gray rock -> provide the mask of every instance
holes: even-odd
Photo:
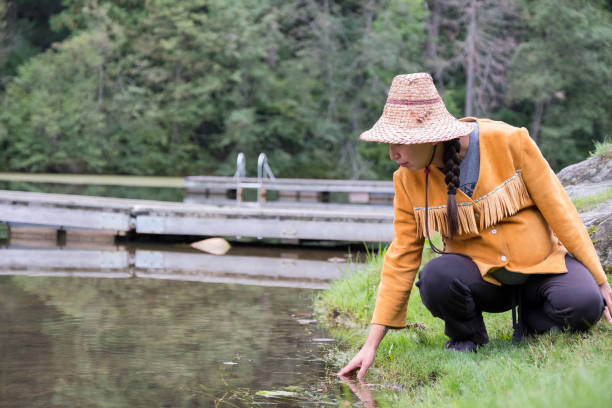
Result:
[[[564,185],[564,188],[568,194],[572,199],[594,195],[605,191],[612,188],[612,180],[606,180],[608,181],[594,182],[596,183],[588,182],[584,182],[579,184],[571,185]]]
[[[611,246],[612,232],[612,216],[609,216],[599,224],[591,236],[596,250],[602,263],[603,268],[608,274],[612,273],[612,250]]]
[[[579,214],[583,222],[587,228],[600,225],[604,221],[612,214],[612,199],[602,203],[593,208],[580,212]]]
[[[592,157],[581,162],[566,167],[557,174],[569,196],[573,199],[591,196],[612,189],[612,159],[608,157]],[[602,264],[606,273],[612,273],[612,198],[580,213],[581,218],[588,230]]]
[[[608,183],[608,185],[612,184],[612,160],[608,157],[592,157],[581,162],[569,166],[561,170],[557,175],[564,186],[569,186],[584,183]]]

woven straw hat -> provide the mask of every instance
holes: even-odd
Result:
[[[433,83],[432,77],[426,73],[415,73],[404,75],[398,75],[393,80],[382,115],[372,128],[362,133],[359,138],[366,141],[379,142],[393,144],[411,144],[426,143],[450,140],[471,133],[473,129],[473,124],[468,122],[462,122],[453,117],[447,110]]]

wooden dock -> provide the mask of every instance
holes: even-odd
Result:
[[[323,240],[357,242],[389,242],[392,238],[393,213],[390,206],[345,205],[329,204],[281,206],[283,205],[260,206],[255,203],[238,203],[219,205],[167,202],[73,195],[53,194],[0,190],[0,222],[54,226],[60,229],[81,228],[85,229],[114,231],[119,234],[131,231],[136,233],[153,234],[269,238],[278,238],[288,240]]]
[[[187,176],[185,180],[185,188],[188,195],[204,195],[208,197],[217,195],[230,196],[229,192],[235,193],[239,186],[265,191],[278,191],[280,201],[328,201],[329,193],[347,193],[349,203],[381,203],[392,204],[394,192],[393,182],[387,181],[363,180],[316,179],[277,178],[272,180],[268,179],[262,180],[252,177],[243,177],[239,181],[231,177],[209,176]]]
[[[392,181],[323,179],[301,179],[291,178],[259,179],[255,177],[242,177],[238,179],[233,177],[215,176],[200,176],[174,177],[144,176],[79,174],[0,173],[0,181],[19,181],[23,182],[86,185],[128,186],[139,187],[171,188],[184,189],[188,195],[194,196],[235,198],[238,189],[250,189],[264,191],[277,191],[279,201],[318,202],[327,202],[331,193],[346,193],[348,203],[359,203],[392,204],[394,191]],[[197,197],[192,200],[197,202]]]

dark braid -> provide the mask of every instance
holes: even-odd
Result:
[[[460,182],[460,168],[459,166],[461,161],[459,157],[460,147],[459,139],[455,138],[444,142],[443,159],[445,167],[444,170],[448,193],[447,210],[449,230],[449,238],[452,239],[458,232],[458,209],[455,195]]]

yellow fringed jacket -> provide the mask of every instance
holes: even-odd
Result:
[[[606,277],[593,245],[577,211],[554,173],[526,129],[511,126],[503,122],[467,117],[461,121],[478,121],[480,137],[480,172],[472,198],[458,189],[456,196],[458,206],[459,234],[452,241],[445,237],[448,229],[446,214],[447,190],[443,172],[432,166],[429,181],[428,204],[429,232],[438,231],[443,235],[445,251],[462,253],[471,257],[478,267],[484,280],[500,285],[489,273],[500,267],[527,274],[567,272],[564,257],[568,251],[591,272],[597,284],[603,283]],[[393,327],[404,327],[406,323],[406,309],[411,290],[420,264],[424,241],[425,212],[424,207],[425,175],[422,169],[413,171],[401,167],[393,175],[395,191],[394,206],[394,238],[385,255],[372,323]]]

